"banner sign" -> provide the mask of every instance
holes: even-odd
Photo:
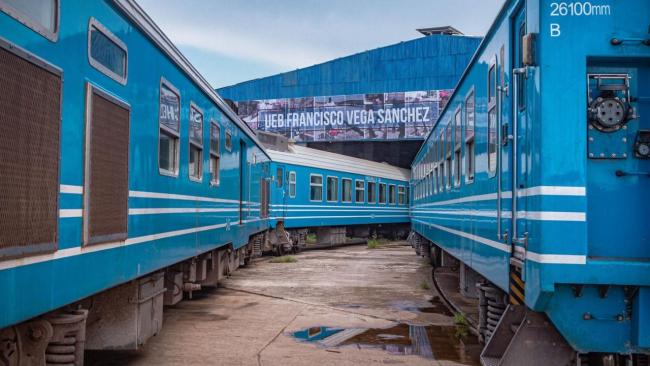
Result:
[[[384,140],[420,139],[425,137],[449,99],[453,90],[434,90],[430,91],[419,91],[312,97],[242,101],[237,103],[239,116],[253,129],[281,134],[297,141]]]

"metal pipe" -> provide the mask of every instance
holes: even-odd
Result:
[[[513,149],[512,183],[512,237],[514,243],[518,236],[517,219],[517,210],[518,188],[518,177],[517,173],[518,167],[518,133],[519,111],[519,97],[520,87],[519,82],[521,77],[524,76],[527,71],[527,67],[522,68],[517,68],[513,69],[514,82],[513,101],[514,99],[513,108],[513,144],[512,151]]]
[[[501,134],[502,132],[502,110],[501,105],[502,93],[503,91],[501,87],[497,87],[498,91],[497,96],[497,143],[499,147],[497,157],[497,175],[498,173],[497,181],[497,239],[501,241],[502,233],[501,223],[502,199],[502,148],[503,146],[501,142],[502,138]]]

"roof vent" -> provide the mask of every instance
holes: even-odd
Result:
[[[417,29],[417,31],[426,36],[435,35],[464,35],[462,32],[451,26],[444,26],[440,27],[436,27],[424,28]]]

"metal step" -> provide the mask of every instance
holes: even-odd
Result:
[[[565,365],[570,363],[574,354],[573,350],[550,322],[544,314],[527,310],[526,306],[508,305],[481,355],[481,365],[486,366],[516,366],[523,365],[532,366]]]

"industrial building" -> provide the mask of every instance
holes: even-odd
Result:
[[[318,65],[244,82],[217,90],[221,96],[232,103],[240,116],[254,129],[281,134],[310,147],[405,167],[409,165],[481,41],[481,37],[467,36],[452,27],[417,29],[422,37],[332,60]]]

